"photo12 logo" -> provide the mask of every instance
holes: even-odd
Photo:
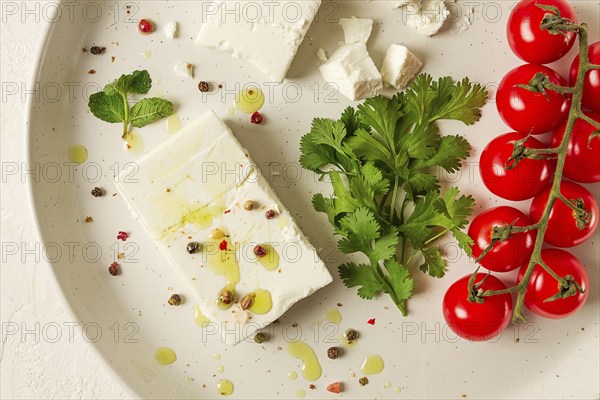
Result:
[[[19,323],[15,322],[2,322],[2,344],[18,342],[23,343],[52,343],[65,342],[72,343],[81,338],[88,343],[97,343],[104,339],[114,343],[122,343],[131,344],[140,342],[137,336],[140,327],[134,322],[115,322],[109,325],[103,325],[97,322],[47,322],[43,323],[39,322],[23,322]]]

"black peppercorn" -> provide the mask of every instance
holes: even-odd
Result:
[[[211,90],[211,86],[208,82],[204,81],[200,81],[198,85],[198,88],[200,92],[208,92]]]
[[[178,306],[182,303],[182,299],[180,295],[178,294],[174,294],[169,298],[168,303],[173,306]]]
[[[189,254],[193,254],[197,252],[199,250],[200,244],[197,242],[191,242],[187,244],[187,251]]]
[[[97,46],[92,46],[90,49],[90,53],[94,54],[92,55],[97,55],[102,54],[105,50],[107,48],[103,47]]]
[[[95,197],[102,197],[104,195],[104,191],[100,188],[98,187],[94,187],[94,188],[91,192],[91,194]]]
[[[327,350],[327,354],[330,359],[337,359],[340,355],[341,351],[340,348],[336,347],[331,347]]]
[[[359,335],[357,331],[353,329],[348,329],[344,334],[349,343],[355,340],[359,337]]]
[[[267,339],[266,334],[262,332],[258,332],[254,337],[254,341],[259,344],[265,342]]]
[[[367,377],[363,377],[359,379],[359,383],[361,386],[365,386],[366,385],[370,382],[369,381]]]

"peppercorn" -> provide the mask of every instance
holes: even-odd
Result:
[[[257,111],[251,115],[251,123],[256,124],[261,124],[263,121],[263,115]]]
[[[309,387],[309,389],[313,390],[317,387],[313,384],[310,384]]]
[[[154,26],[153,24],[150,20],[146,19],[141,19],[138,25],[138,28],[141,33],[150,33],[154,30]]]
[[[114,262],[109,266],[108,270],[110,274],[110,275],[115,276],[119,274],[119,264],[115,262]]]
[[[211,90],[211,86],[208,82],[204,81],[200,81],[198,85],[198,88],[200,92],[208,92]]]
[[[353,329],[348,329],[344,334],[349,343],[355,340],[359,337],[359,335],[357,331]]]
[[[223,290],[219,296],[219,302],[223,304],[228,305],[232,303],[233,301],[233,297],[234,297],[232,292],[228,290]]]
[[[340,348],[338,347],[331,347],[327,350],[327,354],[330,359],[336,359],[340,356],[341,352]]]
[[[178,306],[182,303],[182,299],[180,295],[178,294],[174,294],[169,298],[168,303],[173,306]]]
[[[268,219],[272,219],[274,218],[276,214],[274,210],[271,209],[265,212],[265,217]]]
[[[252,306],[254,302],[254,297],[256,297],[252,294],[251,294],[244,296],[240,301],[240,306],[242,310],[246,310],[252,307]]]
[[[98,187],[94,187],[94,188],[91,192],[91,194],[95,197],[102,197],[104,194],[104,190]]]
[[[90,53],[94,55],[98,55],[103,53],[106,49],[105,47],[96,46],[92,46],[90,49]]]
[[[265,248],[259,245],[258,245],[254,247],[254,253],[257,257],[261,258],[267,255],[267,252]]]
[[[197,242],[191,242],[187,244],[187,251],[189,254],[193,254],[197,252],[199,250],[200,244]]]
[[[267,339],[267,338],[266,334],[262,332],[259,332],[255,334],[254,339],[255,342],[260,344],[265,342]]]
[[[366,385],[370,382],[369,381],[367,377],[363,377],[359,379],[359,383],[361,386],[365,386]]]
[[[248,200],[244,202],[244,206],[243,204],[245,210],[249,211],[253,210],[254,206],[254,202],[252,200]]]

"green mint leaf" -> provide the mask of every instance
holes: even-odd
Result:
[[[396,298],[400,300],[406,300],[411,298],[413,294],[415,282],[411,276],[409,270],[403,265],[394,260],[387,260],[384,265],[388,273],[387,282],[394,292]]]
[[[136,103],[131,109],[130,114],[130,121],[132,126],[137,127],[142,127],[172,114],[173,110],[173,105],[170,101],[159,98],[144,98]]]
[[[353,263],[346,263],[348,264],[343,264],[338,267],[338,272],[345,286],[350,288],[359,286],[358,294],[361,298],[368,299],[372,299],[373,297],[384,289],[383,285],[376,276],[372,267],[362,264],[357,265]]]
[[[117,94],[110,95],[104,92],[99,92],[91,95],[89,99],[88,106],[93,115],[106,122],[115,123],[123,122],[125,118],[125,107],[124,98]]]
[[[424,262],[418,267],[422,272],[427,273],[431,276],[437,278],[444,277],[446,270],[446,264],[441,254],[440,250],[436,247],[430,247],[421,249],[421,253],[423,256]]]
[[[152,83],[149,73],[145,70],[137,70],[132,73],[127,75],[123,75],[114,81],[105,86],[104,91],[108,94],[120,93],[125,95],[128,94],[146,94],[150,90]]]

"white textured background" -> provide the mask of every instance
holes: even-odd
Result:
[[[0,55],[1,108],[0,115],[2,181],[0,194],[1,215],[2,266],[0,272],[0,317],[2,324],[2,341],[0,345],[0,395],[2,399],[95,398],[126,398],[127,394],[112,377],[111,373],[88,343],[82,337],[82,329],[67,310],[57,291],[49,268],[43,260],[28,206],[26,178],[11,173],[13,166],[24,171],[25,141],[24,123],[26,111],[26,91],[30,89],[30,78],[37,56],[34,51],[42,36],[44,22],[39,13],[11,15],[11,5],[16,4],[20,7],[26,3],[31,10],[43,3],[29,1],[17,2],[1,1]],[[14,87],[20,88],[14,93]]]

